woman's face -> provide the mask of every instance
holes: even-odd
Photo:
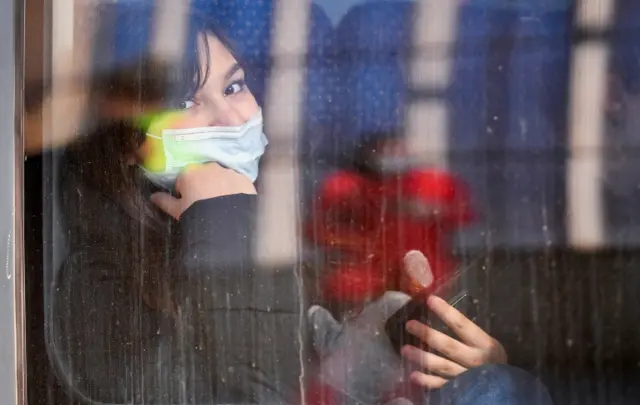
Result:
[[[259,111],[259,107],[253,95],[248,88],[245,81],[245,73],[229,50],[213,35],[202,35],[199,45],[199,58],[202,62],[201,75],[207,79],[192,98],[181,102],[178,107],[184,111],[184,119],[181,119],[178,128],[191,128],[213,126],[238,126],[243,124]],[[208,65],[209,71],[205,71]]]
[[[177,121],[172,122],[169,129],[180,129],[197,128],[213,126],[240,126],[246,122],[260,110],[257,102],[245,83],[245,73],[235,58],[217,37],[209,34],[200,36],[198,50],[201,63],[201,77],[206,77],[205,81],[192,98],[180,102],[176,107],[183,112]],[[150,143],[144,142],[130,163],[134,164],[144,160],[152,152]]]

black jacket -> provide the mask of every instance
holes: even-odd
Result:
[[[127,252],[126,240],[136,236],[124,234],[119,225],[126,215],[117,205],[103,198],[84,195],[81,200],[91,207],[98,207],[103,223],[91,225],[112,231],[100,237],[72,238],[70,253],[50,290],[47,327],[50,353],[60,377],[77,396],[95,403],[195,404],[256,403],[281,404],[298,402],[300,376],[308,365],[304,316],[299,311],[305,307],[293,270],[275,271],[258,270],[251,259],[256,209],[256,196],[236,195],[200,201],[186,210],[178,224],[178,245],[171,264],[166,269],[170,271],[172,298],[177,308],[173,314],[153,309],[146,305],[132,274],[133,263],[144,263],[144,252]],[[81,203],[77,214],[82,218],[84,208]],[[120,239],[106,244],[108,238]]]

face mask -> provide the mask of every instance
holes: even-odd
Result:
[[[182,129],[167,129],[183,116],[184,112],[171,112],[150,118],[145,122],[141,122],[147,129],[147,137],[143,147],[147,149],[145,159],[141,167],[149,180],[158,186],[167,189],[172,189],[180,172],[187,166],[193,164],[201,164],[215,162],[225,167],[247,176],[253,183],[258,178],[259,161],[264,152],[268,142],[263,132],[262,112],[258,111],[251,119],[241,126],[231,127],[209,127]]]

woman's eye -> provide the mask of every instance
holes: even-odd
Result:
[[[195,102],[191,100],[184,100],[178,104],[178,108],[184,110],[189,109],[195,106]]]
[[[232,83],[225,89],[224,94],[225,96],[229,96],[238,93],[242,91],[246,88],[246,84],[244,80],[239,80]]]

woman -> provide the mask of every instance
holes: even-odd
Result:
[[[260,109],[246,84],[245,73],[221,33],[194,18],[187,44],[182,93],[171,87],[175,100],[163,100],[170,113],[146,110],[142,125],[120,120],[105,124],[68,147],[61,172],[61,196],[71,251],[52,288],[49,323],[49,348],[62,380],[80,397],[91,403],[200,404],[296,404],[304,398],[329,404],[327,397],[304,391],[306,386],[329,388],[339,403],[353,403],[358,393],[335,380],[335,359],[340,347],[347,347],[353,334],[371,338],[366,356],[353,358],[360,366],[371,354],[381,353],[400,364],[399,357],[390,354],[390,344],[365,325],[380,325],[384,318],[374,305],[367,310],[375,319],[362,315],[343,326],[347,331],[329,339],[317,337],[327,323],[313,321],[311,341],[321,359],[314,364],[307,346],[307,323],[301,289],[293,272],[260,271],[251,259],[256,207],[255,178],[258,158],[264,148],[264,140],[253,131],[261,124]],[[412,378],[417,385],[438,390],[448,400],[460,396],[447,393],[448,380],[471,379],[475,389],[491,394],[512,392],[520,381],[524,400],[538,386],[531,378],[518,376],[509,368],[489,368],[484,364],[505,362],[503,348],[479,328],[466,324],[464,343],[433,332],[424,325],[412,324],[407,328],[442,353],[442,357],[406,347],[404,356],[419,363],[427,359],[431,373],[417,371]],[[242,133],[231,144],[240,147],[238,154],[229,153],[228,143],[205,143],[217,163],[170,167],[171,156],[167,152],[168,133],[192,134],[193,127],[210,139],[213,132]],[[148,72],[133,66],[129,82],[119,79],[100,88],[124,93],[137,86],[146,94],[145,86],[157,82],[141,76]],[[436,299],[429,304],[435,312],[452,321],[465,319],[444,302]],[[377,379],[396,378],[396,374],[376,376],[366,372],[349,379],[375,388]],[[368,368],[385,369],[375,355]],[[375,304],[389,308],[389,296]],[[482,404],[469,398],[459,404]],[[517,399],[500,403],[526,404]],[[317,321],[318,310],[309,313]],[[480,371],[466,372],[472,365]],[[148,118],[159,112],[161,119]]]

